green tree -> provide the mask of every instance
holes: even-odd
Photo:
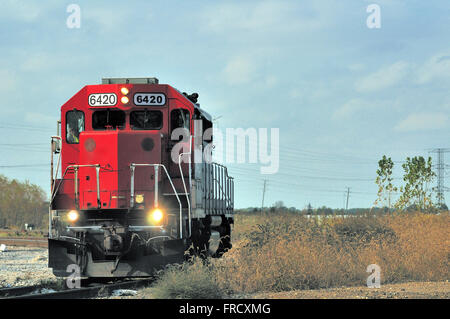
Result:
[[[377,176],[375,181],[378,186],[378,191],[377,195],[378,197],[375,202],[375,205],[381,204],[386,205],[386,203],[390,212],[391,206],[391,197],[392,193],[397,191],[397,187],[392,184],[393,178],[392,176],[394,164],[391,158],[387,158],[384,154],[382,158],[378,163],[379,168],[376,170]]]
[[[436,175],[432,169],[432,160],[430,156],[426,161],[422,156],[412,158],[406,157],[406,163],[402,164],[404,175],[403,179],[406,183],[405,186],[400,188],[402,194],[396,204],[396,207],[400,209],[405,209],[412,206],[421,211],[429,210],[433,208],[432,197],[432,193],[428,186],[433,180]]]

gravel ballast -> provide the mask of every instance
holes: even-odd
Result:
[[[9,287],[36,285],[49,280],[57,280],[49,267],[48,269],[48,252],[47,248],[22,247],[16,246],[7,246],[7,250],[0,253],[0,287],[4,288]]]

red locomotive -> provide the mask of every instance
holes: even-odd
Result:
[[[61,119],[58,123],[58,135],[52,137],[51,190],[49,225],[49,265],[56,276],[69,276],[72,265],[77,265],[82,277],[130,277],[149,276],[157,269],[169,263],[182,261],[189,255],[194,254],[220,256],[231,247],[231,226],[233,222],[234,189],[233,178],[228,175],[226,167],[206,160],[195,160],[195,151],[208,153],[208,143],[212,143],[212,117],[201,108],[197,102],[198,94],[183,94],[170,85],[162,84],[155,78],[109,78],[102,80],[102,84],[85,86],[61,107]]]

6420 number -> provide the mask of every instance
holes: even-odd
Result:
[[[112,93],[99,93],[97,94],[90,94],[88,100],[90,106],[112,106],[117,104],[117,98],[116,94]]]
[[[136,93],[134,96],[134,104],[137,105],[164,105],[166,102],[166,98],[164,94],[160,93]]]

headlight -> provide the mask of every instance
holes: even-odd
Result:
[[[128,88],[124,87],[121,88],[121,92],[123,95],[127,95],[129,92]]]
[[[162,211],[158,208],[156,208],[149,214],[148,219],[149,223],[156,224],[154,223],[158,224],[162,222],[164,215]]]
[[[136,203],[141,204],[144,202],[144,195],[142,194],[137,194],[135,198]]]
[[[125,96],[124,95],[121,99],[121,101],[123,104],[127,104],[129,102],[129,98]]]
[[[71,210],[67,215],[67,217],[70,222],[74,222],[78,220],[79,216],[79,213],[75,210]]]

